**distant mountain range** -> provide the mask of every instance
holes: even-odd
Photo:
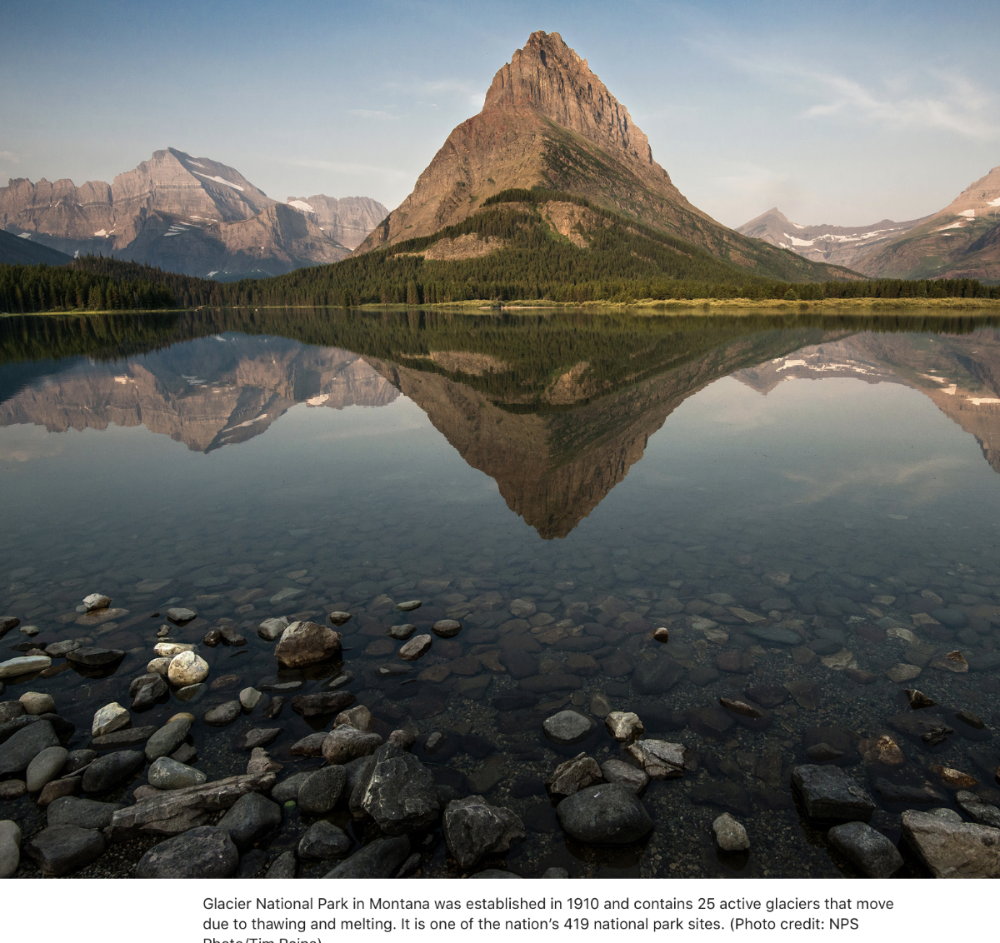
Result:
[[[195,158],[175,148],[158,151],[132,171],[116,176],[112,184],[92,180],[78,187],[69,180],[31,182],[20,177],[0,189],[0,229],[24,240],[69,255],[92,253],[143,262],[174,272],[228,280],[281,274],[297,268],[340,261],[389,213],[384,206],[366,197],[335,199],[321,195],[280,203],[267,196],[233,168],[207,158]]]
[[[60,265],[69,261],[70,257],[66,254],[30,240],[30,233],[24,234],[25,238],[0,230],[0,264],[9,264],[36,265],[41,264]]]
[[[926,217],[905,222],[886,220],[859,227],[843,227],[828,225],[803,225],[790,221],[776,207],[737,228],[740,233],[795,252],[811,260],[843,265],[874,278],[974,278],[987,281],[1000,281],[1000,166],[971,185],[946,207]]]

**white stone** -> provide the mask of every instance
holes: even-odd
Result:
[[[23,706],[26,713],[30,715],[38,715],[55,712],[55,702],[51,695],[37,692],[26,692],[20,696],[19,701]]]
[[[644,726],[638,716],[632,712],[612,711],[605,719],[605,726],[608,732],[619,742],[631,742],[644,732]]]
[[[201,683],[209,676],[209,666],[206,661],[193,651],[183,651],[171,660],[167,674],[168,680],[178,688]]]
[[[262,693],[254,687],[247,687],[240,692],[239,699],[242,707],[247,710],[252,710],[258,704],[262,697]]]
[[[111,702],[101,708],[95,713],[92,724],[92,736],[97,737],[131,726],[131,720],[129,711],[117,702]]]
[[[290,623],[287,617],[280,617],[276,618],[270,618],[262,621],[257,629],[258,636],[268,641],[273,641],[279,638]]]
[[[94,593],[84,598],[82,602],[87,612],[95,611],[109,607],[111,603],[111,598],[105,595]]]
[[[65,764],[69,752],[63,746],[52,746],[41,751],[31,762],[26,771],[26,783],[28,791],[32,793],[38,792],[49,782],[57,777]]]
[[[721,850],[729,852],[744,851],[750,849],[750,842],[745,827],[728,813],[724,813],[713,821],[712,826],[716,841]]]
[[[158,657],[172,657],[187,651],[191,651],[196,647],[192,644],[163,641],[157,643],[154,647],[154,651]]]
[[[13,678],[43,670],[51,666],[52,660],[48,656],[39,655],[35,656],[22,656],[9,659],[0,663],[0,679]]]

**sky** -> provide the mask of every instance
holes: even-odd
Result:
[[[167,146],[229,164],[273,198],[366,195],[395,208],[454,127],[479,111],[493,75],[536,29],[557,32],[586,60],[649,137],[654,156],[691,202],[727,225],[738,226],[775,205],[797,223],[851,225],[916,218],[938,210],[1000,162],[1000,89],[996,50],[1000,13],[996,0],[824,2],[655,2],[651,0],[556,2],[552,0],[382,0],[342,2],[105,2],[34,0],[29,4],[5,3],[0,32],[0,183],[11,177],[109,181]]]

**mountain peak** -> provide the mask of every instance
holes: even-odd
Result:
[[[495,111],[531,109],[543,115],[562,127],[576,132],[597,145],[645,167],[655,167],[647,137],[634,123],[627,109],[613,96],[584,59],[565,43],[560,33],[533,32],[524,47],[515,51],[510,61],[497,72],[487,94],[483,114]]]

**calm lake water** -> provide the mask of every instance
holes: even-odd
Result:
[[[804,818],[788,782],[793,765],[834,762],[870,790],[878,806],[871,824],[896,841],[903,808],[960,808],[935,765],[970,774],[980,799],[999,805],[995,724],[1000,723],[1000,333],[993,320],[748,318],[633,318],[619,314],[481,315],[312,311],[0,320],[0,611],[40,630],[32,638],[15,628],[0,641],[0,660],[72,637],[128,653],[115,673],[98,679],[70,671],[7,681],[7,701],[29,690],[46,691],[77,728],[69,748],[87,747],[93,712],[111,700],[129,705],[128,682],[145,672],[167,606],[187,605],[199,615],[169,638],[197,644],[212,627],[237,626],[245,646],[199,647],[212,675],[191,701],[170,699],[133,718],[133,726],[161,723],[181,709],[195,713],[196,766],[213,779],[245,770],[247,755],[237,744],[249,727],[280,725],[284,732],[269,749],[288,774],[322,765],[322,759],[292,756],[289,747],[314,729],[286,706],[276,722],[262,720],[265,703],[224,728],[203,725],[202,713],[253,684],[302,679],[301,694],[320,690],[343,670],[354,674],[345,687],[375,715],[379,733],[410,725],[418,733],[414,751],[442,783],[514,810],[526,824],[527,840],[480,864],[534,876],[555,865],[577,876],[833,876],[857,873]],[[635,711],[652,737],[686,744],[695,758],[682,779],[652,782],[642,798],[656,825],[647,842],[611,852],[565,838],[543,784],[557,764],[584,750],[601,763],[622,753],[602,724],[608,710]],[[345,610],[343,667],[277,679],[273,643],[257,638],[256,625],[275,615],[323,623],[331,610]],[[423,631],[443,617],[460,620],[464,629],[394,675],[378,669],[403,663],[387,628],[408,622]],[[544,718],[569,707],[594,719],[594,734],[571,747],[554,744],[541,732]],[[710,824],[724,810],[745,824],[753,846],[747,855],[717,853]],[[938,703],[920,712],[953,730],[935,746],[920,739],[904,689],[916,687]],[[28,796],[0,804],[0,818],[16,818],[28,838],[45,820]],[[433,835],[422,849],[421,876],[461,874]],[[267,855],[293,848],[312,819],[290,810]],[[890,734],[906,757],[902,766],[878,764],[871,741]],[[112,596],[112,615],[101,622],[76,610],[92,591]],[[343,808],[329,817],[360,843],[372,833]],[[750,701],[765,715],[753,721],[718,706],[720,697]],[[99,861],[80,874],[131,872]],[[927,873],[907,852],[903,876]],[[445,746],[431,754],[422,745],[437,730]],[[319,876],[332,865],[302,865],[300,874]],[[954,716],[963,709],[982,719],[982,728]],[[666,646],[651,637],[660,625],[670,628]],[[403,613],[394,604],[412,598],[423,605]],[[128,797],[144,774],[118,792]]]

